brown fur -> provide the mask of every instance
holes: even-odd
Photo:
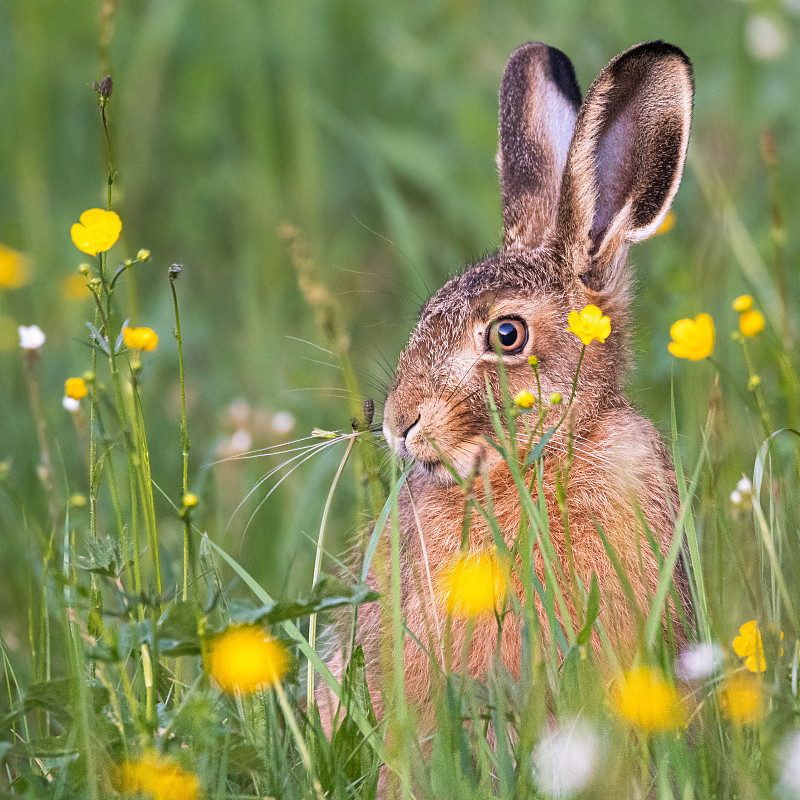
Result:
[[[594,82],[582,104],[570,61],[560,52],[541,44],[524,45],[511,56],[501,88],[499,167],[502,187],[504,233],[501,251],[450,280],[423,308],[418,325],[399,361],[396,380],[384,409],[384,432],[397,453],[418,462],[400,496],[402,608],[406,625],[441,665],[443,647],[430,622],[436,599],[429,595],[420,534],[424,539],[431,571],[459,552],[465,494],[440,461],[440,453],[465,478],[482,457],[503,537],[512,545],[520,524],[520,501],[507,465],[484,440],[494,436],[486,403],[487,380],[495,398],[502,397],[496,355],[485,343],[491,321],[510,315],[527,323],[528,340],[521,353],[502,356],[511,394],[536,388],[528,356],[537,355],[543,399],[558,391],[568,400],[582,345],[567,329],[568,313],[594,302],[611,318],[612,332],[605,343],[593,342],[586,350],[569,419],[544,451],[544,487],[551,539],[566,572],[566,540],[555,493],[556,473],[564,470],[569,443],[574,448],[565,501],[576,569],[585,586],[596,574],[602,597],[600,618],[624,648],[634,645],[635,621],[595,527],[599,523],[617,551],[642,609],[647,609],[658,580],[658,566],[636,514],[640,508],[663,553],[670,545],[678,503],[672,464],[652,424],[638,414],[621,394],[628,361],[629,273],[626,267],[627,246],[653,233],[666,214],[679,183],[688,140],[693,87],[690,62],[678,48],[657,41],[635,47],[613,60]],[[403,646],[406,694],[429,714],[430,689],[439,679],[429,656],[408,636]],[[380,681],[380,608],[375,604],[360,609],[359,640],[363,643],[373,689]],[[492,618],[476,621],[466,668],[472,675],[483,675],[496,646],[497,622]],[[507,615],[500,654],[512,673],[519,674],[520,632],[517,622]],[[470,547],[478,550],[492,541],[485,523],[475,514],[470,530]],[[454,621],[452,659],[457,669],[467,627]],[[550,409],[544,426],[552,425],[564,409]],[[542,554],[536,549],[536,573],[544,581]],[[481,481],[476,482],[477,500],[483,499]]]

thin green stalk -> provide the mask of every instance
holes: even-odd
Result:
[[[180,273],[179,265],[173,265],[169,271],[169,282],[172,295],[176,328],[175,333],[178,349],[179,371],[181,398],[181,431],[182,453],[182,493],[185,498],[189,491],[188,478],[188,470],[190,443],[188,431],[186,408],[185,377],[179,307],[175,281]],[[182,602],[188,602],[188,590],[190,566],[191,509],[185,506],[183,516],[184,526]]]
[[[314,773],[310,755],[297,724],[294,714],[289,704],[284,690],[279,681],[274,681],[272,685],[277,696],[286,722],[291,732],[313,787],[316,797],[320,800],[324,800],[324,794],[320,782]]]
[[[333,496],[358,434],[354,432],[350,437],[347,447],[333,480],[326,501],[321,521],[311,586],[315,586],[320,573],[323,550],[324,538],[328,516],[332,502]],[[314,666],[310,660],[307,666],[307,708],[311,709],[314,703]],[[308,640],[310,647],[316,649],[317,613],[310,615]]]
[[[144,514],[151,549],[156,581],[156,589],[158,596],[156,604],[160,610],[161,605],[162,583],[158,537],[151,476],[149,453],[138,379],[138,370],[132,369],[132,386],[134,411],[133,420],[136,447],[134,451],[137,456],[136,461],[138,481],[144,508]],[[134,448],[133,441],[130,448]]]

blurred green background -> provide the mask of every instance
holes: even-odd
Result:
[[[203,468],[225,454],[307,436],[313,426],[348,429],[350,415],[340,371],[320,363],[332,359],[299,339],[328,346],[301,294],[278,227],[287,220],[302,230],[323,281],[338,299],[356,367],[385,382],[384,361],[393,366],[423,300],[454,272],[499,244],[500,208],[495,166],[497,94],[506,58],[524,40],[544,40],[571,55],[583,90],[613,56],[640,40],[665,39],[683,48],[695,63],[697,90],[690,158],[675,206],[675,230],[634,248],[631,259],[637,273],[635,402],[667,432],[671,376],[675,374],[679,421],[689,464],[697,452],[710,394],[721,410],[713,460],[725,464],[718,491],[725,497],[742,471],[749,473],[761,434],[747,406],[745,366],[728,333],[737,325],[729,301],[751,291],[780,335],[779,286],[774,275],[770,185],[759,142],[764,129],[772,132],[779,156],[777,175],[788,233],[789,296],[795,296],[798,194],[790,192],[800,177],[798,0],[780,2],[587,0],[554,3],[405,0],[401,2],[206,0],[102,2],[0,1],[0,243],[26,254],[30,272],[26,286],[0,289],[0,529],[3,636],[12,644],[25,640],[29,599],[38,581],[48,530],[45,498],[35,474],[40,455],[15,331],[18,324],[39,324],[48,336],[37,367],[60,498],[88,490],[85,444],[61,402],[64,379],[89,368],[85,321],[94,315],[88,295],[72,299],[65,283],[84,259],[67,234],[83,209],[105,205],[105,157],[94,83],[110,72],[115,85],[108,112],[117,178],[114,202],[125,227],[111,258],[120,261],[146,246],[153,260],[129,272],[117,297],[125,316],[159,331],[161,346],[146,357],[143,384],[154,480],[172,500],[180,500],[181,463],[178,370],[167,269],[175,261],[185,267],[179,285],[187,373],[192,486],[202,498],[196,519],[276,596],[293,595],[309,586],[316,531],[341,448],[304,465],[275,492],[247,525],[268,483],[235,514],[238,504],[279,459],[262,458]],[[714,366],[675,361],[665,350],[672,321],[708,310],[717,321],[722,390],[713,393]],[[361,524],[352,513],[353,479],[343,483],[329,528],[335,551]],[[160,506],[162,543],[180,553],[180,521],[165,502]],[[382,401],[381,390],[364,376],[361,391]],[[779,379],[776,367],[764,367],[766,393]],[[784,425],[792,410],[776,407],[776,420]],[[76,509],[70,523],[86,524]]]

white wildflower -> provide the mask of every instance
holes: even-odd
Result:
[[[44,343],[46,339],[45,335],[38,325],[32,325],[30,326],[19,326],[18,329],[20,341],[20,347],[26,350],[38,350]]]
[[[287,411],[284,410],[276,412],[272,417],[271,422],[271,427],[273,432],[278,435],[287,435],[294,429],[296,422],[294,415]]]
[[[787,798],[800,798],[800,732],[796,732],[787,737],[780,752],[780,775],[777,787],[781,796]]]
[[[594,730],[586,723],[579,719],[568,723],[564,723],[540,742],[534,753],[535,777],[540,788],[549,795],[558,798],[569,797],[583,790],[591,782],[600,754],[600,743]]]
[[[675,672],[682,681],[690,681],[701,680],[711,676],[720,669],[723,659],[722,649],[715,643],[702,642],[692,644],[678,656],[675,666]]]
[[[78,411],[80,407],[80,401],[74,398],[65,395],[62,400],[62,404],[65,409],[70,412],[74,413]]]
[[[744,474],[737,484],[737,490],[743,494],[741,495],[748,495],[752,494],[752,485],[751,481]]]
[[[758,60],[774,60],[785,52],[789,44],[789,37],[784,27],[774,18],[761,14],[754,14],[748,19],[746,33],[746,42],[748,51],[752,57]]]

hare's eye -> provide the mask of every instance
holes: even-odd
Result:
[[[504,354],[515,354],[520,352],[527,342],[528,332],[525,322],[517,318],[503,318],[494,321],[490,326],[487,333],[487,350],[499,351]]]

